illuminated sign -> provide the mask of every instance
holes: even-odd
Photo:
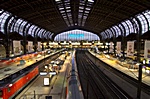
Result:
[[[50,81],[49,78],[44,78],[44,85],[50,85]]]
[[[40,75],[43,76],[47,75],[47,72],[40,72]]]
[[[48,74],[52,75],[56,75],[56,72],[51,72]]]
[[[68,34],[68,37],[71,38],[80,38],[84,37],[84,34]]]

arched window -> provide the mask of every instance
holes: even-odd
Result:
[[[84,30],[79,30],[75,29],[77,30],[73,30],[61,33],[57,35],[54,39],[54,41],[79,41],[84,40],[89,41],[96,40],[100,40],[98,36],[97,35],[92,33],[93,32],[82,31]]]

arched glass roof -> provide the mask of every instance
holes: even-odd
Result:
[[[115,37],[117,37],[122,34],[126,34],[124,35],[127,36],[132,33],[136,33],[140,32],[139,30],[141,25],[141,30],[142,34],[143,34],[148,31],[150,30],[150,10],[147,10],[139,14],[134,16],[135,17],[132,17],[129,19],[121,22],[121,23],[111,27],[111,28],[105,30],[105,32],[101,32],[100,35],[102,36],[103,39],[114,37],[113,36],[115,32]],[[110,37],[106,36],[107,37],[103,37],[104,36],[106,35],[103,33],[109,33],[107,34],[111,36]],[[112,30],[114,29],[115,31]]]
[[[75,29],[77,30],[66,31],[68,32],[63,32],[57,35],[54,39],[54,41],[78,41],[85,40],[89,41],[96,40],[100,40],[100,39],[97,35],[92,33],[93,32],[82,31],[84,30],[79,30]]]
[[[0,12],[0,32],[1,32],[5,34],[6,32],[8,33],[15,32],[21,34],[22,36],[24,32],[26,36],[27,35],[31,35],[33,37],[40,36],[38,37],[43,38],[50,39],[48,38],[52,39],[51,34],[53,34],[49,31],[44,30],[46,29],[42,29],[42,28],[30,23],[29,23],[26,21],[22,19],[17,17],[18,16],[15,16],[8,12],[1,9]],[[4,29],[4,26],[8,27],[7,28],[7,30]],[[43,34],[46,33],[48,34]]]
[[[55,0],[56,3],[60,13],[62,16],[68,27],[77,25],[80,26],[84,26],[89,13],[90,13],[90,11],[94,2],[94,0],[86,0],[88,1],[84,0],[80,0],[79,3],[79,8],[77,8],[78,10],[78,19],[75,19],[77,18],[73,16],[72,13],[73,12],[71,8],[71,5],[70,0]]]
[[[4,32],[4,26],[6,19],[11,15],[7,12],[5,12],[1,14],[0,17],[0,30],[3,34]]]

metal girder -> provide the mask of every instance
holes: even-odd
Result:
[[[38,26],[54,33],[54,36],[62,32],[60,31],[67,31],[67,30],[79,28],[80,29],[92,31],[93,33],[98,34],[103,31],[110,27],[123,21],[137,14],[150,8],[150,1],[148,0],[141,0],[143,1],[137,0],[94,0],[93,4],[86,20],[84,26],[80,26],[77,24],[77,26],[67,26],[67,25],[63,17],[58,8],[59,3],[56,3],[55,0],[3,0],[1,1],[0,2],[0,8],[11,13],[19,18],[23,18],[25,20]],[[66,2],[70,2],[70,6],[73,23],[73,24],[77,23],[78,23],[79,17],[78,19],[79,12],[80,0],[71,0]],[[83,10],[82,14],[85,14],[86,9],[84,8],[90,5],[90,3],[88,3],[88,0],[85,0],[81,2],[83,2],[86,4],[82,5],[84,9]],[[66,1],[60,0],[62,1],[62,5],[65,6]],[[80,20],[83,21],[83,15]],[[69,20],[68,15],[67,18]],[[64,13],[67,14],[67,12]]]

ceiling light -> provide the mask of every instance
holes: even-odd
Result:
[[[88,2],[94,2],[94,0],[88,0]]]
[[[60,0],[54,0],[57,2],[62,1]]]

